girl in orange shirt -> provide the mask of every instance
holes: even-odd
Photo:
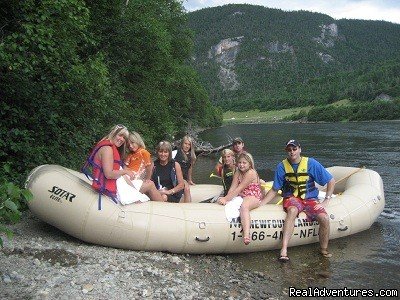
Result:
[[[130,152],[127,157],[125,161],[126,167],[135,173],[135,179],[150,180],[153,166],[153,163],[151,159],[151,155],[146,149],[144,142],[139,133],[133,131],[129,133],[129,146]]]
[[[150,180],[152,173],[153,164],[150,153],[145,149],[145,145],[140,135],[136,132],[133,131],[129,133],[128,142],[130,152],[125,160],[125,164],[129,170],[133,172],[134,176],[133,180],[127,181],[128,184],[132,186],[141,193],[148,195],[149,198],[154,201],[164,201],[153,182]]]

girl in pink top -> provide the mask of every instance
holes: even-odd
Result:
[[[250,215],[251,210],[260,206],[261,194],[261,190],[259,177],[254,167],[254,161],[252,155],[248,152],[239,154],[237,161],[237,171],[234,175],[232,184],[226,196],[218,198],[218,204],[224,205],[235,197],[239,196],[243,197],[243,202],[240,208],[240,217],[243,230],[243,240],[245,245],[247,245],[251,242],[250,235],[250,224],[251,220]]]

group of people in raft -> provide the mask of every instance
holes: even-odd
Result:
[[[334,191],[335,181],[331,174],[315,159],[301,156],[301,147],[299,142],[295,140],[290,140],[285,144],[286,158],[277,165],[272,187],[267,193],[263,192],[260,179],[254,166],[254,161],[252,155],[244,150],[244,141],[240,138],[234,138],[232,149],[223,149],[222,155],[215,168],[215,172],[221,177],[224,189],[223,195],[217,199],[217,203],[224,205],[236,197],[242,197],[243,201],[240,207],[240,218],[243,230],[243,241],[246,246],[251,242],[250,233],[250,211],[269,202],[277,195],[278,191],[282,191],[283,207],[287,214],[284,223],[282,245],[278,259],[282,262],[286,262],[290,260],[287,253],[288,244],[294,230],[295,219],[301,211],[305,213],[310,221],[318,220],[319,226],[320,254],[327,258],[333,255],[328,251],[329,231],[329,218],[325,209]],[[87,161],[92,168],[93,188],[116,199],[124,204],[149,200],[191,203],[190,185],[194,185],[192,178],[193,165],[196,159],[192,137],[185,136],[174,158],[171,143],[167,141],[161,141],[156,148],[157,159],[153,162],[140,135],[136,132],[129,132],[124,125],[115,125],[108,134],[99,141],[92,151]],[[325,198],[323,202],[318,201],[318,191],[315,182],[322,186],[327,185]],[[122,200],[128,194],[133,200]],[[128,155],[125,155],[127,146],[129,148]]]

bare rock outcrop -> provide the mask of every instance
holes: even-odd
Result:
[[[240,49],[240,44],[243,38],[243,36],[240,37],[230,38],[222,40],[216,45],[211,47],[208,53],[208,58],[216,61],[220,65],[220,69],[218,75],[221,84],[224,90],[237,90],[239,86],[239,83],[234,69],[235,65],[236,58]]]
[[[321,30],[321,33],[319,37],[317,37],[313,38],[313,40],[327,48],[330,48],[334,46],[336,41],[339,37],[337,24],[333,23],[331,24],[326,25],[322,25],[320,26]]]

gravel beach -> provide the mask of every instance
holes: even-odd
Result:
[[[132,251],[105,247],[84,243],[39,220],[28,211],[24,213],[21,222],[10,227],[14,232],[14,237],[8,241],[3,235],[4,247],[0,251],[0,299],[137,299],[141,298],[156,299],[278,299],[285,296],[276,278],[261,272],[244,270],[231,259],[229,255],[186,255],[157,252]]]

